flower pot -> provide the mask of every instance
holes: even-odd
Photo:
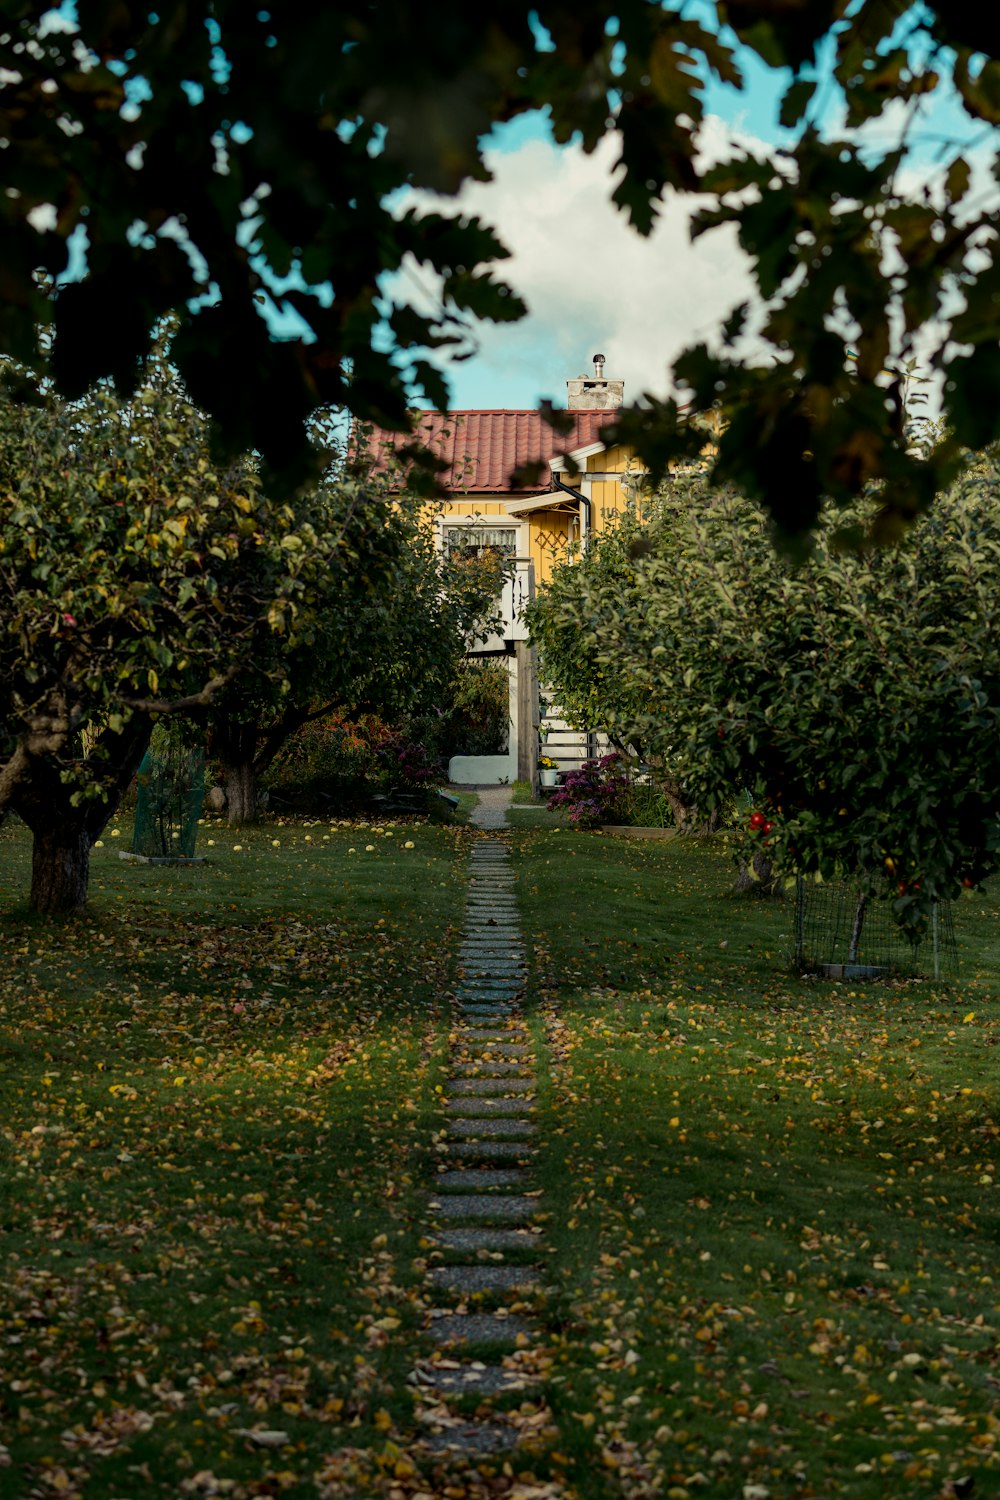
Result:
[[[554,768],[541,768],[539,772],[540,785],[545,788],[555,788],[558,783],[558,770]]]

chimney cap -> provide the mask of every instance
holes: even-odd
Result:
[[[598,353],[593,356],[594,369],[596,378],[601,378],[603,374],[603,368],[606,362],[604,353]]]

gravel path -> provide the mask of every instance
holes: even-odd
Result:
[[[478,802],[470,817],[470,822],[473,826],[487,830],[504,829],[507,825],[506,813],[512,799],[512,790],[510,786],[476,787]]]

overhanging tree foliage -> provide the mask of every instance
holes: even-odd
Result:
[[[86,900],[89,852],[140,762],[156,715],[200,709],[278,635],[293,652],[307,616],[307,559],[336,548],[339,531],[320,533],[289,504],[271,502],[246,461],[216,468],[209,459],[205,420],[179,389],[161,360],[148,371],[133,400],[124,406],[105,387],[70,405],[45,387],[32,393],[13,369],[0,393],[0,817],[13,809],[34,833],[31,904],[40,911],[74,910]]]
[[[127,392],[156,322],[167,309],[183,314],[174,353],[192,396],[216,417],[231,453],[253,446],[288,476],[302,472],[308,413],[326,403],[402,428],[415,388],[444,404],[447,392],[426,351],[464,348],[466,317],[516,317],[522,308],[488,269],[504,251],[480,224],[400,207],[399,190],[416,186],[454,193],[467,178],[484,178],[483,139],[491,124],[546,105],[560,142],[577,135],[591,151],[611,126],[620,133],[622,173],[613,196],[640,234],[652,229],[665,188],[708,193],[697,228],[734,223],[768,313],[762,335],[741,345],[742,312],[727,326],[721,348],[692,348],[676,366],[698,407],[721,401],[731,418],[719,448],[715,475],[758,497],[789,534],[813,525],[823,495],[846,503],[876,480],[885,533],[922,510],[953,476],[961,443],[982,446],[1000,431],[1000,333],[992,208],[969,192],[974,161],[959,141],[939,143],[940,176],[932,191],[906,190],[906,151],[920,128],[921,103],[945,77],[954,83],[987,180],[997,161],[992,129],[1000,120],[1000,62],[993,13],[966,0],[909,6],[896,0],[707,3],[696,12],[678,0],[481,1],[445,0],[429,16],[406,0],[346,0],[338,5],[253,7],[231,0],[165,0],[154,8],[121,0],[77,0],[78,30],[53,29],[49,0],[18,0],[5,7],[0,52],[0,131],[6,192],[0,199],[5,239],[0,348],[30,362],[37,320],[51,312],[36,270],[63,275],[73,234],[86,238],[87,276],[55,299],[55,373],[63,391],[76,396],[104,374]],[[708,77],[742,89],[749,62],[776,82],[788,144],[761,160],[734,147],[721,163],[703,169],[695,147]],[[910,357],[917,332],[933,329],[921,354],[944,378],[951,437],[927,456],[911,453],[900,416],[899,377],[880,374]],[[698,441],[675,404],[654,402],[621,423],[655,473]],[[441,306],[418,312],[382,280],[410,255],[441,277]],[[293,313],[301,335],[274,342],[265,323],[269,303]],[[384,313],[391,337],[372,340]]]
[[[733,494],[713,493],[700,478],[665,491],[655,523],[625,548],[615,536],[595,539],[585,560],[560,569],[550,590],[534,603],[531,624],[545,664],[564,698],[563,674],[595,725],[604,700],[610,724],[669,770],[701,809],[719,808],[747,788],[773,824],[767,849],[779,868],[831,876],[848,873],[879,887],[892,883],[898,920],[918,928],[934,899],[948,899],[1000,867],[1000,468],[993,457],[980,460],[898,546],[857,554],[837,551],[828,524],[811,558],[798,569],[783,563],[772,551],[765,514]]]

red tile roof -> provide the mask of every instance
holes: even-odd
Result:
[[[428,411],[420,413],[413,435],[375,429],[369,442],[378,466],[413,442],[422,444],[444,460],[446,467],[438,474],[439,481],[448,492],[531,494],[549,489],[550,479],[548,460],[600,440],[602,429],[619,416],[617,409],[568,412],[574,424],[568,433],[559,433],[535,410],[461,410],[445,412]],[[538,461],[544,465],[536,483],[512,483],[515,471]]]

